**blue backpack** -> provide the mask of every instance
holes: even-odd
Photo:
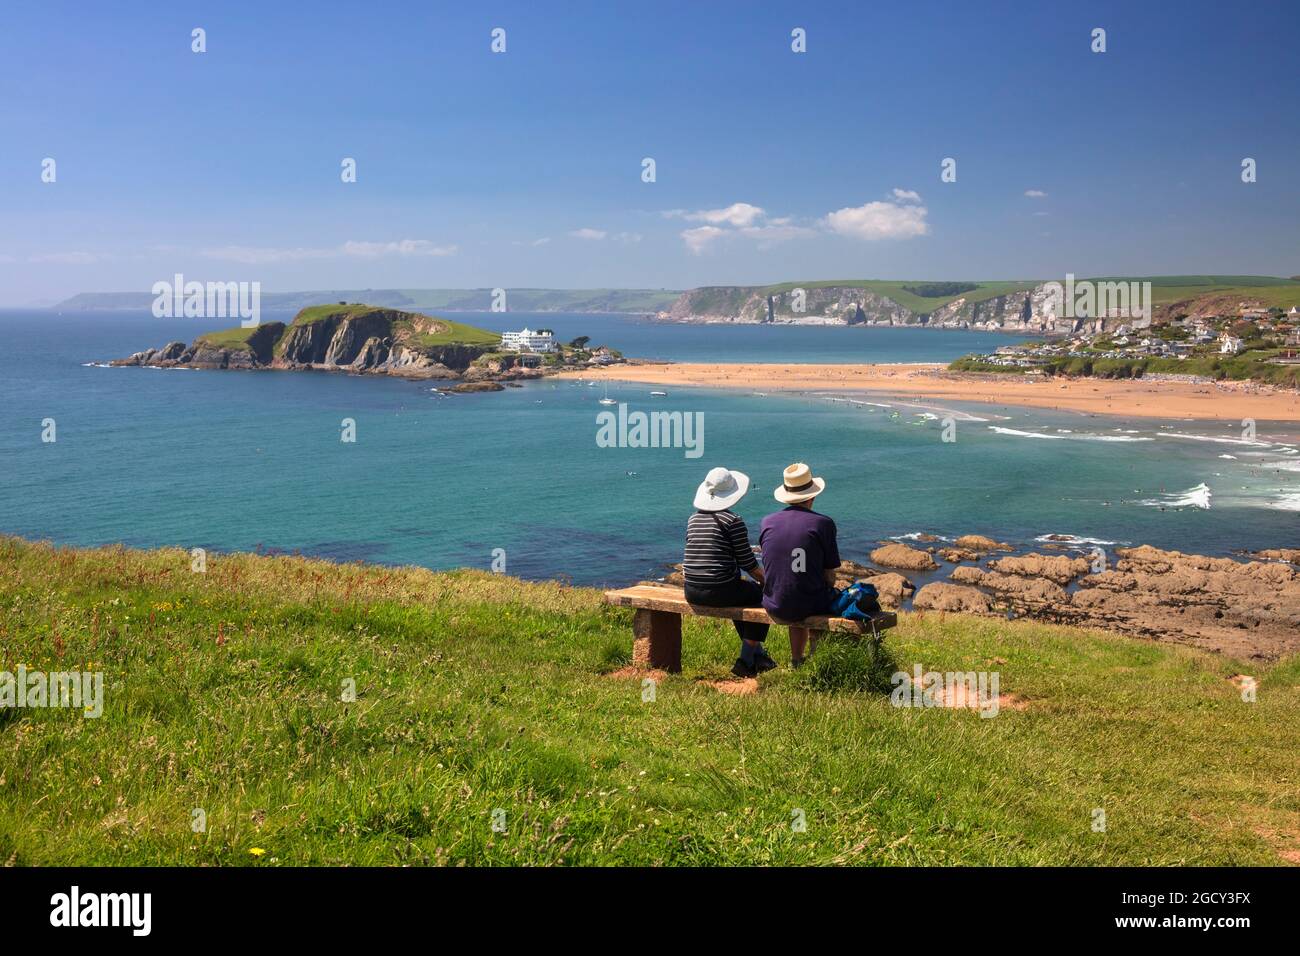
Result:
[[[831,615],[859,622],[869,621],[872,614],[880,611],[877,589],[873,585],[863,582],[857,582],[838,592],[831,606]]]

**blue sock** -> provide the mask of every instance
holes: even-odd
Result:
[[[753,666],[758,646],[742,639],[741,642],[740,659],[747,665]]]

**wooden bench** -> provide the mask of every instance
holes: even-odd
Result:
[[[681,622],[684,614],[789,626],[793,660],[802,659],[804,646],[811,653],[821,635],[828,631],[846,632],[881,639],[883,631],[896,625],[897,619],[894,613],[879,611],[867,623],[823,616],[811,617],[799,622],[783,622],[772,619],[763,608],[713,607],[689,604],[685,599],[683,588],[655,583],[643,583],[626,589],[604,592],[604,601],[610,605],[635,608],[633,662],[637,666],[656,668],[675,673],[681,672]]]

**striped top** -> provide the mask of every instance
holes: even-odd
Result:
[[[757,561],[749,542],[747,527],[739,516],[728,510],[716,512],[697,511],[688,519],[683,564],[684,580],[689,585],[703,586],[729,583],[737,578],[741,570],[747,571],[757,567]]]

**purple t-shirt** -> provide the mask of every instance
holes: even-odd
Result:
[[[763,607],[776,618],[787,621],[828,613],[835,591],[826,583],[824,571],[840,566],[835,523],[829,517],[803,508],[791,506],[763,518],[759,538],[764,572]]]

